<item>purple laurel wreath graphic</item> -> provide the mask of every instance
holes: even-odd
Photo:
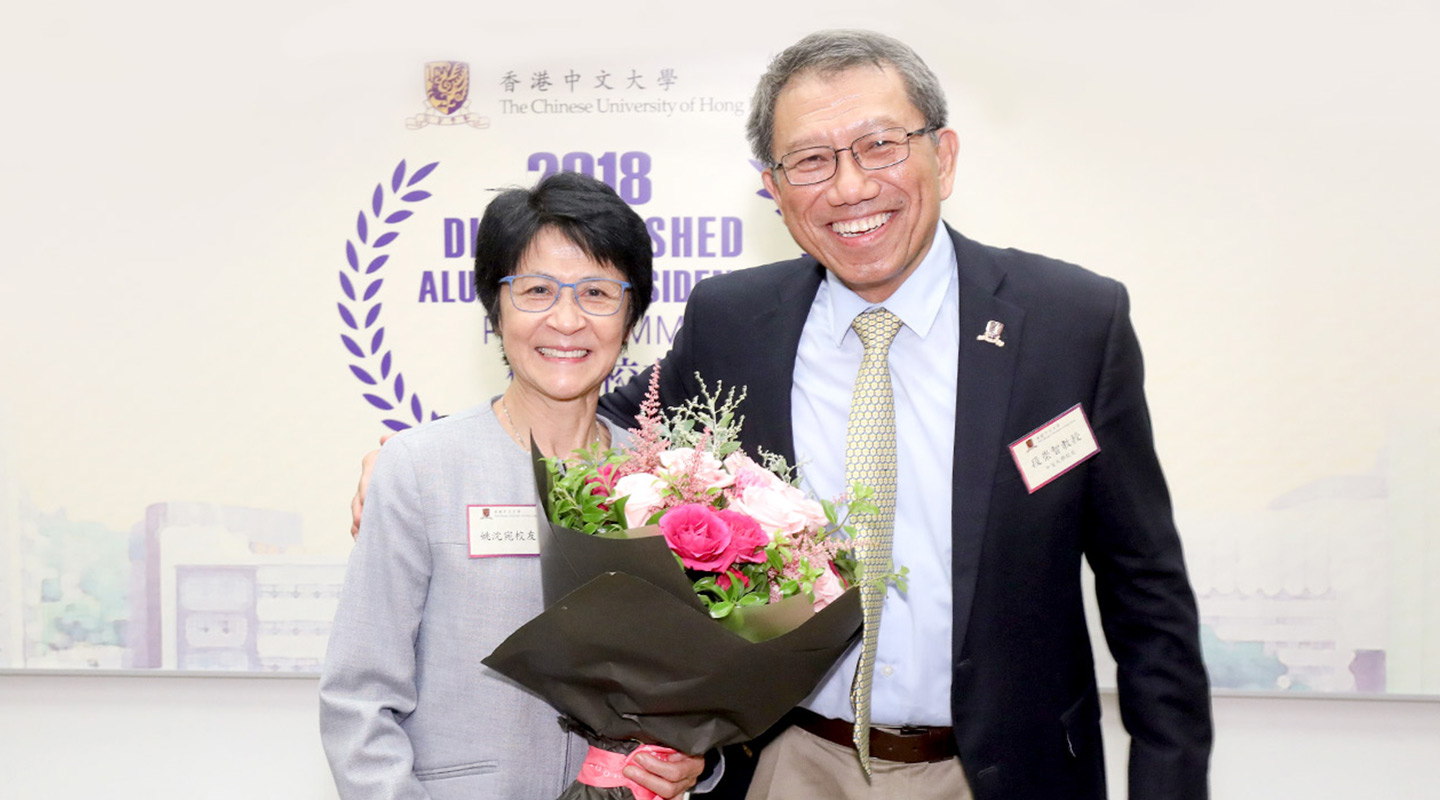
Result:
[[[384,249],[400,236],[400,232],[386,227],[397,225],[412,216],[413,212],[400,206],[425,200],[431,193],[412,188],[432,173],[439,163],[433,162],[415,170],[406,181],[406,162],[401,160],[390,177],[388,191],[384,183],[376,185],[368,210],[362,207],[357,218],[355,239],[346,241],[346,258],[350,271],[340,270],[339,275],[341,288],[349,302],[338,302],[338,313],[347,330],[340,337],[346,349],[356,361],[349,367],[357,379],[370,388],[362,395],[369,404],[399,418],[385,418],[382,423],[395,432],[425,421],[425,412],[418,394],[407,390],[403,375],[394,367],[392,352],[384,348],[385,328],[377,325],[383,303],[371,304],[385,280],[372,276],[384,267],[390,256]],[[440,417],[432,411],[429,419]]]

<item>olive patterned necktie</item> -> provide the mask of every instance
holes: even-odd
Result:
[[[865,349],[855,383],[849,414],[845,458],[846,488],[858,482],[870,488],[879,513],[854,517],[856,550],[863,580],[892,572],[891,560],[897,481],[895,418],[888,358],[889,348],[902,323],[900,319],[886,309],[878,308],[859,314],[851,324]],[[885,586],[881,581],[866,580],[861,587],[863,626],[862,648],[850,694],[855,717],[853,739],[865,774],[870,775],[869,731],[871,690]]]

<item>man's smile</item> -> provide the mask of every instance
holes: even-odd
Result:
[[[879,228],[893,216],[895,212],[885,212],[858,219],[831,223],[830,227],[836,233],[843,237],[851,237],[863,235]]]

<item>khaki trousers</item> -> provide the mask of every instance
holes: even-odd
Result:
[[[791,726],[768,745],[761,753],[746,800],[808,800],[812,798],[827,800],[971,800],[972,796],[958,758],[940,762],[905,763],[872,759],[873,781],[867,782],[855,751],[816,736],[796,726]]]

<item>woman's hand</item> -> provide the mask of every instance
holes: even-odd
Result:
[[[704,768],[704,757],[675,753],[663,759],[647,753],[640,753],[635,756],[632,765],[625,768],[623,772],[626,778],[646,788],[667,800],[678,798],[694,786]]]

